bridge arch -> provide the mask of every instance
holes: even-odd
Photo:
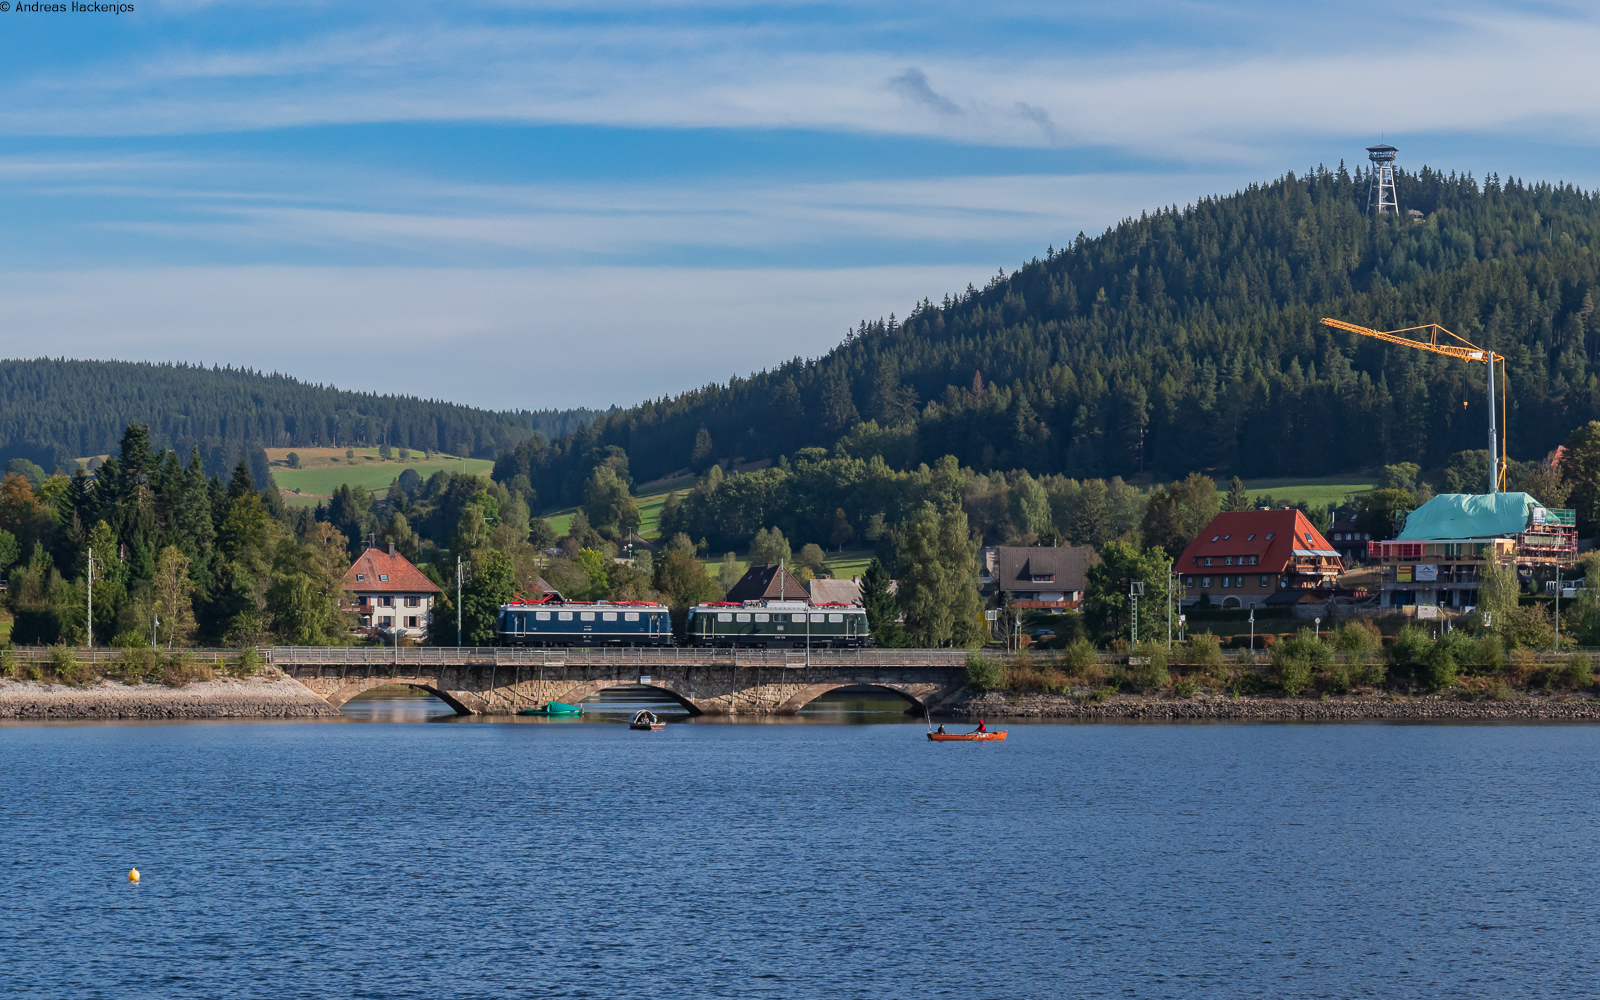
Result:
[[[430,678],[380,677],[361,678],[345,685],[325,696],[325,700],[335,709],[341,709],[345,703],[365,692],[379,687],[404,686],[424,691],[442,701],[459,715],[473,715],[474,711],[449,692],[436,686]]]
[[[938,685],[924,684],[899,684],[879,682],[826,682],[805,686],[784,700],[775,710],[775,714],[794,714],[800,712],[806,705],[827,694],[846,689],[884,691],[898,696],[908,703],[907,714],[923,714],[931,707],[924,697],[937,693],[940,689]]]
[[[681,706],[691,715],[701,715],[705,712],[686,695],[669,682],[664,680],[654,680],[650,683],[641,685],[635,682],[613,679],[606,679],[587,682],[569,687],[565,700],[577,704],[588,698],[607,690],[635,690],[642,688],[663,694]]]

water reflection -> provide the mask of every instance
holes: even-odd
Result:
[[[424,722],[436,719],[456,718],[455,710],[445,702],[425,690],[403,685],[387,685],[368,690],[346,702],[341,708],[341,714],[353,721],[394,723],[403,722]]]

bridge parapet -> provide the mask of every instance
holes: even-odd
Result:
[[[400,666],[426,667],[499,664],[505,666],[551,664],[610,666],[669,664],[682,666],[817,667],[825,668],[890,666],[965,667],[968,650],[864,649],[767,650],[726,648],[649,647],[560,647],[538,648],[504,647],[279,647],[263,649],[267,661],[282,667],[291,665]]]

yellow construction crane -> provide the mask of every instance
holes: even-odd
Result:
[[[1505,488],[1506,452],[1503,444],[1497,442],[1497,431],[1494,407],[1494,367],[1497,362],[1501,367],[1501,424],[1506,420],[1506,377],[1504,357],[1475,345],[1435,323],[1392,331],[1380,331],[1325,317],[1321,322],[1329,327],[1388,342],[1468,361],[1485,363],[1488,374],[1489,452],[1491,463],[1489,493],[1493,494]],[[1401,334],[1428,330],[1427,341],[1405,337]],[[1461,346],[1439,342],[1440,333],[1460,342]]]

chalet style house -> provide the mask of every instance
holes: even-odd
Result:
[[[1000,601],[1023,609],[1065,611],[1079,607],[1086,591],[1088,568],[1099,561],[1091,546],[1030,547],[993,546],[982,549],[982,574],[979,578],[985,592],[995,594]]]
[[[431,612],[440,588],[405,558],[397,553],[392,542],[386,550],[371,546],[359,556],[343,578],[343,589],[354,596],[353,606],[346,608],[358,615],[360,628],[379,630],[390,636],[397,634],[410,638],[419,638],[424,635],[431,619]]]
[[[1329,595],[1343,567],[1340,555],[1300,510],[1293,509],[1224,512],[1217,515],[1176,561],[1173,571],[1181,576],[1185,592],[1185,607],[1203,602],[1229,609],[1295,604]]]

